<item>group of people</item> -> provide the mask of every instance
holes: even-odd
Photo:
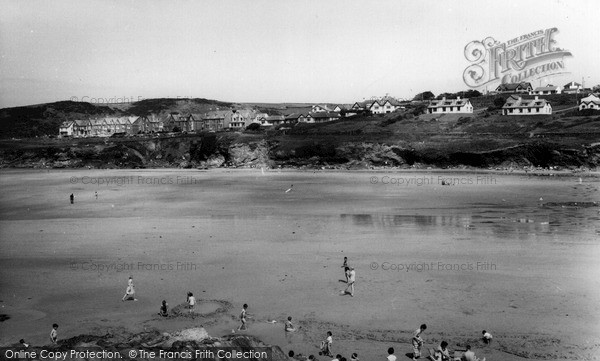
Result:
[[[453,360],[448,349],[448,342],[442,341],[437,349],[429,349],[429,358],[433,361],[449,361]],[[427,324],[422,324],[414,333],[411,341],[413,348],[413,360],[418,360],[421,356],[421,350],[424,343],[421,335],[427,328]],[[466,345],[465,350],[461,357],[455,357],[454,360],[461,361],[485,361],[485,357],[481,360],[477,358],[472,350],[470,345]],[[484,343],[489,344],[492,339],[492,335],[484,329],[482,332],[482,339]]]

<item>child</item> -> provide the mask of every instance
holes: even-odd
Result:
[[[388,353],[387,360],[390,361],[396,361],[397,357],[394,354],[395,351],[393,347],[389,347],[391,348],[388,348]]]
[[[24,339],[20,339],[19,343],[25,348],[29,348],[29,344],[25,343]]]
[[[163,300],[159,311],[159,315],[163,317],[167,317],[168,315],[168,305],[166,301],[167,300]]]
[[[437,350],[430,349],[430,357],[432,361],[450,361],[450,358],[449,351],[447,348],[448,344],[446,341],[442,341],[440,345]]]
[[[422,324],[419,329],[418,329],[414,332],[412,340],[413,352],[413,360],[420,358],[421,354],[421,346],[422,348],[424,342],[422,338],[421,339],[421,335],[427,328],[426,324]]]
[[[482,338],[485,344],[490,344],[492,340],[492,335],[488,332],[485,330],[483,330],[482,333]]]
[[[128,300],[132,300],[137,301],[137,299],[135,299],[135,291],[133,285],[129,284],[126,290],[126,292],[124,296],[123,295],[122,301]]]
[[[331,354],[332,339],[332,335],[331,331],[328,331],[326,340],[322,341],[321,344],[321,350],[318,355],[323,355],[331,357],[333,357],[332,352]]]
[[[188,292],[187,296],[187,300],[188,306],[190,310],[190,313],[193,313],[195,304],[196,302],[195,297],[194,297],[192,292]]]
[[[240,314],[241,325],[239,326],[238,330],[247,330],[246,321],[247,323],[246,317],[247,319],[247,311],[248,305],[244,303],[243,308]]]
[[[349,293],[353,298],[354,293],[355,273],[354,269],[352,268],[346,267],[347,272],[348,284],[344,292],[345,293]],[[348,289],[350,289],[350,292],[348,292]]]
[[[286,332],[295,332],[296,330],[296,329],[292,322],[292,317],[290,316],[288,316],[287,320],[284,325],[284,328]]]
[[[353,353],[351,356],[350,361],[359,361],[359,359],[357,353]]]
[[[462,361],[485,361],[485,357],[481,360],[476,357],[473,351],[471,351],[471,347],[470,345],[466,345],[466,350],[463,354],[461,358]]]
[[[52,325],[53,329],[52,329],[50,334],[51,342],[54,344],[58,343],[57,342],[57,334],[58,336],[57,330],[59,326],[57,326],[59,325],[55,323]]]

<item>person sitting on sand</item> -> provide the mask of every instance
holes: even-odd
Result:
[[[421,335],[427,328],[426,324],[422,324],[419,329],[418,329],[413,333],[413,337],[411,341],[412,342],[413,350],[413,360],[420,358],[421,354],[421,346],[422,348],[424,342],[422,338],[421,339]]]
[[[58,326],[59,328],[58,324],[54,323],[52,327],[53,327],[50,334],[50,338],[52,343],[55,344],[57,343],[58,331],[57,333]]]
[[[20,339],[19,343],[20,343],[23,348],[29,348],[30,345],[25,342],[24,339]]]
[[[166,301],[167,300],[163,300],[158,314],[163,317],[167,317],[168,315],[168,305]]]
[[[323,355],[331,357],[333,357],[331,350],[332,342],[332,335],[331,331],[327,331],[327,336],[325,340],[321,342],[321,345],[319,355]]]
[[[188,292],[187,297],[188,308],[190,309],[190,313],[193,313],[196,301],[194,296],[192,292]]]
[[[471,347],[470,345],[466,345],[466,350],[463,354],[461,358],[462,361],[485,361],[485,358],[481,359],[478,359],[475,355],[473,351],[471,351]]]
[[[241,325],[238,328],[238,330],[247,330],[247,324],[246,326],[247,320],[247,312],[248,304],[244,304],[243,307],[243,308],[240,314]]]
[[[490,333],[485,330],[483,330],[482,333],[482,338],[485,344],[490,344],[492,340],[492,336],[491,333]]]
[[[294,332],[297,330],[291,321],[292,321],[292,317],[290,316],[289,315],[286,322],[285,320],[284,327],[285,331],[288,332]]]
[[[351,356],[350,361],[359,361],[359,359],[357,353],[353,353]]]
[[[393,347],[389,347],[388,349],[388,353],[387,360],[390,361],[396,361],[397,357],[394,354],[395,351]]]
[[[442,341],[437,350],[430,349],[430,354],[429,356],[432,361],[450,361],[450,356],[449,351],[447,348],[448,344],[446,341]]]

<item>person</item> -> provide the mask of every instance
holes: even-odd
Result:
[[[243,308],[240,314],[241,325],[239,326],[238,330],[247,330],[247,324],[246,326],[247,320],[246,321],[247,315],[247,311],[248,305],[244,303]]]
[[[98,198],[98,194],[96,190],[95,192],[95,198],[97,201]]]
[[[446,341],[442,341],[437,350],[430,349],[430,357],[432,361],[450,361],[450,358],[449,351],[447,348],[448,344]]]
[[[348,284],[344,292],[344,293],[348,293],[348,289],[350,289],[349,295],[350,294],[353,298],[354,294],[355,272],[353,268],[346,267],[348,274]]]
[[[168,315],[168,305],[166,301],[167,300],[163,300],[160,308],[159,315],[165,317],[169,316]]]
[[[397,357],[394,354],[395,351],[393,347],[389,347],[388,349],[388,353],[387,360],[390,361],[396,361]]]
[[[59,326],[57,326],[59,325],[55,323],[51,326],[53,327],[50,334],[50,338],[52,343],[55,344],[57,343],[58,331],[57,331]]]
[[[293,350],[291,350],[288,352],[288,356],[290,359],[294,359],[294,356],[295,354]]]
[[[70,203],[73,204],[74,202],[74,195],[72,192],[70,195]]]
[[[357,353],[353,353],[351,356],[350,361],[359,361],[359,359]]]
[[[461,358],[462,361],[485,361],[485,358],[481,359],[481,360],[477,358],[472,350],[470,345],[466,345],[466,350],[463,354]]]
[[[284,328],[286,332],[295,332],[296,330],[296,329],[292,322],[292,317],[290,316],[288,316],[287,320],[284,325]]]
[[[188,308],[190,309],[190,313],[193,313],[196,301],[194,296],[192,292],[188,292],[187,297]]]
[[[133,280],[132,276],[129,276],[128,282],[128,286],[134,287]]]
[[[128,300],[132,300],[137,301],[137,299],[135,299],[135,290],[132,277],[131,275],[128,280],[128,285],[126,289],[126,292],[122,299],[122,301]]]
[[[337,354],[333,360],[331,361],[341,361],[342,357],[340,354]]]
[[[29,344],[28,344],[23,340],[25,339],[20,339],[19,343],[25,348],[29,348]]]
[[[485,344],[490,344],[492,340],[492,336],[491,333],[490,333],[485,330],[483,330],[482,333],[482,338]]]
[[[421,346],[422,348],[424,342],[422,338],[421,339],[421,335],[427,328],[426,324],[422,324],[419,329],[416,330],[413,334],[412,342],[413,350],[413,360],[420,358],[421,354]]]
[[[344,257],[343,261],[343,265],[341,266],[344,270],[346,279],[346,283],[348,283],[348,270],[347,272],[348,266],[347,261],[347,257]]]
[[[333,356],[331,352],[332,340],[332,332],[328,330],[327,335],[327,336],[325,340],[321,342],[321,350],[318,355],[323,355],[331,357]]]

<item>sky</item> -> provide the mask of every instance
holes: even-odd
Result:
[[[399,98],[412,98],[415,94],[428,90],[436,94],[470,89],[463,81],[463,71],[471,64],[464,56],[465,47],[469,42],[490,37],[502,42],[539,30],[558,28],[554,38],[558,46],[571,52],[572,56],[564,58],[565,73],[532,81],[533,87],[548,84],[563,85],[572,80],[589,87],[600,84],[600,3],[596,0],[504,0],[345,1],[186,0],[111,1],[27,1],[2,0],[0,4],[0,108],[67,100],[97,103],[135,101],[148,98],[204,98],[235,102],[276,102],[349,103],[387,94]]]

